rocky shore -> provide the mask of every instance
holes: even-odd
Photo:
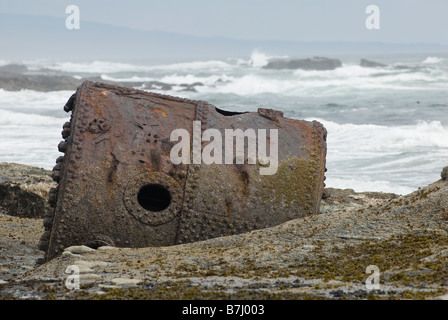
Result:
[[[337,68],[342,67],[342,62],[338,59],[334,59],[322,57],[313,57],[306,59],[282,59],[271,61],[265,66],[262,68],[267,69],[292,69],[315,70],[333,70]]]
[[[19,91],[25,89],[44,92],[66,90],[75,91],[77,87],[87,80],[95,81],[127,87],[139,87],[148,90],[172,90],[175,85],[158,81],[146,81],[124,82],[103,80],[100,76],[95,76],[84,78],[77,78],[70,76],[46,74],[52,70],[44,70],[30,71],[26,66],[22,65],[12,64],[0,67],[0,88],[9,91]],[[189,84],[178,84],[179,91],[196,91],[196,87],[204,85],[199,82]]]
[[[228,237],[223,237],[200,242],[169,247],[132,249],[126,248],[100,247],[96,250],[84,246],[67,248],[62,256],[38,267],[35,262],[44,255],[38,248],[38,241],[44,230],[40,210],[45,210],[48,191],[52,184],[51,173],[41,169],[15,164],[0,163],[0,186],[5,193],[0,198],[0,299],[448,299],[448,193],[447,168],[443,171],[441,180],[405,196],[372,192],[357,193],[352,190],[326,189],[322,201],[320,214],[290,221],[276,227]],[[370,274],[365,271],[370,264],[378,267],[380,289],[368,290],[365,283]],[[43,209],[30,206],[17,211],[22,195],[31,202],[44,202]],[[73,286],[73,270],[79,271],[79,289],[68,290]]]
[[[204,86],[202,82],[176,84],[158,81],[111,81],[103,79],[99,74],[88,77],[82,78],[59,74],[54,71],[48,69],[30,70],[24,65],[18,64],[9,64],[0,67],[0,88],[9,91],[18,91],[26,89],[44,92],[64,90],[68,90],[73,91],[86,80],[111,84],[125,87],[140,88],[146,90],[155,90],[168,91],[170,90],[196,92],[198,87]],[[275,70],[287,69],[294,70],[333,70],[342,67],[342,63],[340,59],[321,57],[313,57],[304,59],[276,59],[268,62],[262,69]],[[395,69],[406,69],[419,68],[399,65],[395,66],[386,65],[381,63],[364,59],[361,59],[360,66],[370,68],[384,67]],[[225,81],[219,78],[214,85],[218,85]]]

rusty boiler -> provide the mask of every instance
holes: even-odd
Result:
[[[318,121],[308,122],[283,117],[283,112],[259,108],[257,112],[230,112],[222,110],[206,102],[190,100],[132,89],[86,81],[77,90],[64,107],[65,111],[71,112],[71,119],[63,127],[63,140],[57,148],[65,155],[57,158],[52,177],[59,186],[51,190],[49,202],[53,209],[44,220],[45,232],[40,241],[40,249],[45,251],[45,262],[63,253],[64,248],[74,245],[132,247],[168,246],[236,234],[277,225],[292,219],[318,213],[325,181],[326,130]],[[229,133],[244,133],[238,144]]]

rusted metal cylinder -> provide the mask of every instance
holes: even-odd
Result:
[[[63,140],[58,147],[66,155],[57,159],[53,175],[59,187],[50,191],[50,203],[55,209],[45,220],[45,231],[39,247],[46,252],[45,262],[61,254],[65,247],[74,245],[132,247],[167,246],[235,234],[277,225],[286,221],[319,212],[319,206],[325,184],[326,130],[320,123],[284,118],[282,112],[269,109],[240,113],[224,111],[206,102],[190,100],[87,81],[82,84],[64,107],[67,112],[72,112],[71,121],[63,126]],[[240,129],[244,135],[240,145],[227,135]],[[187,142],[178,135],[172,133],[187,133]],[[272,169],[268,174],[262,174],[262,169]],[[272,156],[277,151],[277,166]],[[260,149],[264,144],[268,150]],[[210,152],[213,141],[214,150]]]

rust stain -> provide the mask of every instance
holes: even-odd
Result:
[[[164,109],[160,108],[156,108],[155,110],[162,114],[164,118],[165,117],[166,119],[167,115],[167,114]]]

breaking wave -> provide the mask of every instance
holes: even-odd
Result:
[[[434,167],[441,168],[446,165],[446,157],[448,153],[448,127],[444,126],[438,121],[425,122],[420,121],[414,125],[398,126],[387,126],[368,124],[340,124],[335,122],[318,119],[326,128],[328,132],[327,171],[327,186],[339,188],[351,188],[358,192],[365,191],[378,191],[405,194],[438,179],[439,172],[434,172]]]
[[[263,68],[273,59],[288,57],[268,54],[255,49],[249,57],[215,60],[157,63],[153,61],[149,63],[97,61],[88,62],[35,60],[22,62],[33,72],[51,75],[67,75],[77,77],[100,77],[105,81],[121,83],[138,83],[137,87],[172,95],[199,100],[205,100],[219,107],[234,111],[255,111],[259,106],[282,110],[289,117],[316,119],[322,122],[328,131],[327,176],[327,187],[351,188],[357,191],[376,191],[406,193],[439,179],[441,168],[445,166],[448,153],[448,122],[446,98],[448,87],[448,59],[436,55],[387,57],[386,61],[396,61],[385,67],[367,68],[359,66],[359,57],[344,60],[341,68],[326,71],[300,70],[275,70]],[[18,162],[50,169],[59,155],[57,148],[63,123],[70,117],[61,109],[74,91],[41,92],[30,90],[11,92],[0,89],[0,161]],[[153,84],[146,86],[141,84],[146,82],[159,82],[168,86]],[[0,59],[0,66],[11,62]]]
[[[443,62],[444,59],[439,57],[428,57],[421,63],[426,64],[437,64]]]

